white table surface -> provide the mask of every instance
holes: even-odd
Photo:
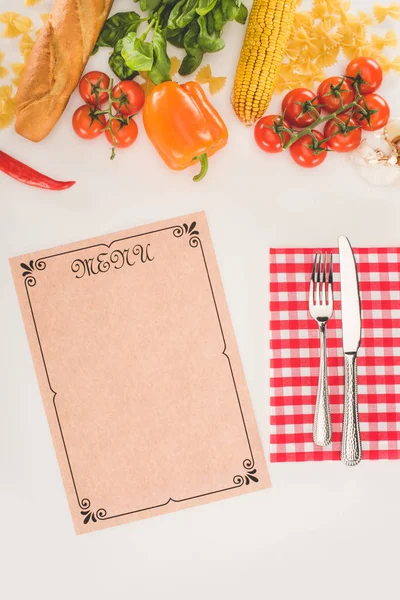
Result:
[[[211,600],[248,598],[305,599],[392,598],[399,594],[400,463],[396,461],[364,462],[354,469],[338,463],[274,464],[270,466],[272,489],[79,537],[75,536],[53,448],[7,260],[11,256],[204,209],[207,214],[258,424],[267,456],[269,435],[268,342],[268,249],[272,246],[335,245],[338,234],[346,234],[354,245],[400,245],[400,185],[388,188],[371,187],[358,176],[347,158],[330,155],[323,166],[313,171],[301,170],[285,155],[269,156],[256,149],[251,132],[235,119],[228,98],[244,28],[233,24],[226,28],[226,50],[210,58],[215,74],[229,75],[228,86],[213,100],[230,127],[230,146],[211,159],[208,177],[200,184],[192,184],[190,171],[177,174],[167,170],[153,150],[141,126],[137,143],[109,162],[106,140],[84,142],[77,138],[70,127],[71,114],[80,103],[76,92],[55,130],[45,141],[35,146],[9,130],[0,134],[0,147],[57,178],[77,180],[77,185],[65,194],[48,193],[25,187],[4,176],[0,176],[0,280],[1,284],[0,463],[0,597],[6,600],[137,599]],[[400,79],[393,75],[381,87],[394,112],[400,116]],[[22,1],[0,0],[0,10],[22,10]],[[92,59],[88,66],[105,69],[106,51]],[[131,1],[117,0],[115,7],[122,11],[132,6]],[[352,3],[365,10],[373,3],[365,0]],[[0,38],[0,49],[8,50],[13,44]]]

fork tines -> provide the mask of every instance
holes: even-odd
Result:
[[[313,283],[313,292],[310,296],[310,304],[312,298],[312,304],[321,305],[329,305],[332,300],[333,268],[332,253],[329,256],[325,253],[322,258],[322,253],[316,253],[314,260],[311,282]]]

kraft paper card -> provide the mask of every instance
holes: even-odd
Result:
[[[250,492],[270,485],[267,469],[205,216],[199,213],[14,258],[10,261],[26,330],[75,528],[79,534]]]

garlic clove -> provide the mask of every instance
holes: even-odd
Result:
[[[357,150],[351,153],[350,157],[358,173],[368,182],[372,185],[379,185],[384,186],[393,184],[400,179],[400,167],[397,163],[397,155],[391,154],[390,150],[386,153],[379,149],[373,148],[364,140]]]
[[[384,129],[386,139],[391,143],[398,146],[400,151],[400,118],[395,118],[386,125]]]

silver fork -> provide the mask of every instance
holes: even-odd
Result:
[[[309,310],[311,315],[318,324],[319,328],[320,342],[320,359],[319,376],[313,430],[313,435],[314,443],[319,446],[326,446],[331,443],[332,435],[331,419],[330,415],[327,370],[326,333],[326,325],[333,313],[333,295],[332,286],[333,282],[332,261],[332,254],[330,255],[329,266],[327,262],[327,255],[325,254],[323,260],[321,253],[317,253],[315,256],[309,291]]]

